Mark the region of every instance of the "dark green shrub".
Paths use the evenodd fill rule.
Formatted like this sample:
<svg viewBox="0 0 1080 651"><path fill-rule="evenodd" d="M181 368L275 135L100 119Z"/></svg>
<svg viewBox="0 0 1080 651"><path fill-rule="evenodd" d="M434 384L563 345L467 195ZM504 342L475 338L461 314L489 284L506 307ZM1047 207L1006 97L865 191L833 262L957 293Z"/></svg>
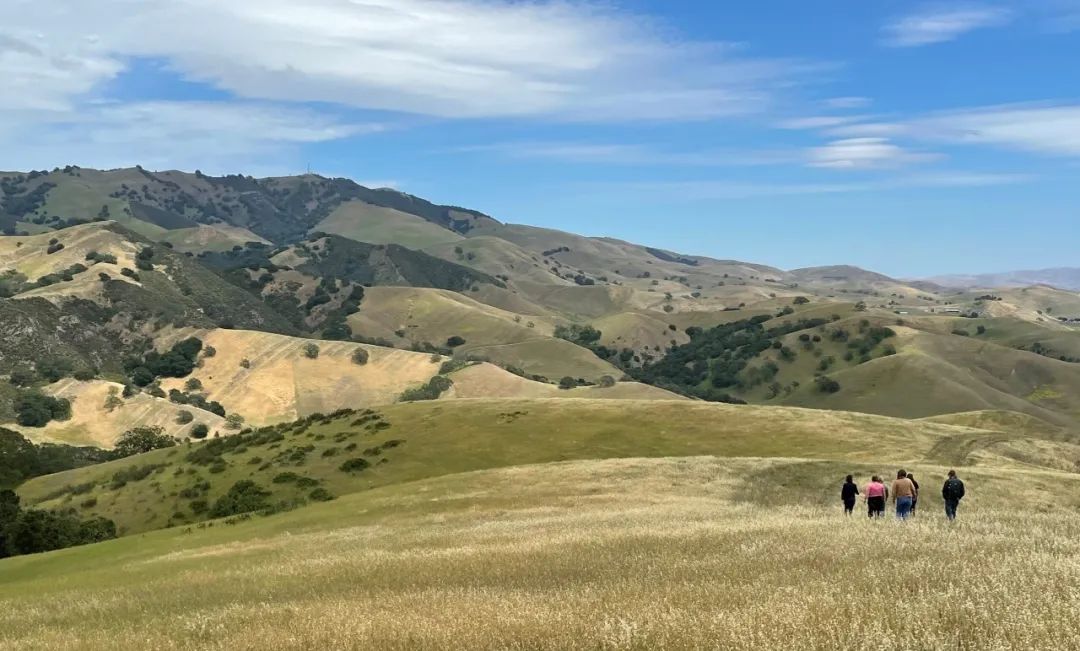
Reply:
<svg viewBox="0 0 1080 651"><path fill-rule="evenodd" d="M269 507L268 499L271 493L250 480L242 480L237 482L223 495L215 502L210 512L211 517L217 518L263 510Z"/></svg>
<svg viewBox="0 0 1080 651"><path fill-rule="evenodd" d="M366 459L360 458L354 458L345 462L339 466L339 470L350 473L357 472L361 472L369 468L371 464Z"/></svg>
<svg viewBox="0 0 1080 651"><path fill-rule="evenodd" d="M309 498L313 501L331 501L336 497L324 488L320 487L315 489L309 494Z"/></svg>
<svg viewBox="0 0 1080 651"><path fill-rule="evenodd" d="M826 376L820 376L815 379L815 384L819 392L831 394L839 392L841 388L840 384L835 380Z"/></svg>
<svg viewBox="0 0 1080 651"><path fill-rule="evenodd" d="M437 399L454 384L451 379L441 375L436 375L427 384L417 388L407 390L402 394L400 399L405 402L412 401L433 400Z"/></svg>

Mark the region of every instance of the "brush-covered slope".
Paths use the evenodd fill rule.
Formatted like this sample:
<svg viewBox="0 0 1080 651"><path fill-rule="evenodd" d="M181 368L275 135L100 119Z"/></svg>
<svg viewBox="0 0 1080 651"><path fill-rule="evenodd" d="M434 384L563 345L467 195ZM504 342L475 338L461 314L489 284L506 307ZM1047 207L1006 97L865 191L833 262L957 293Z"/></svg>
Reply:
<svg viewBox="0 0 1080 651"><path fill-rule="evenodd" d="M171 231L192 230L204 225L219 231L204 231L207 250L222 249L228 242L246 238L244 232L254 233L253 238L283 244L299 241L342 206L351 203L354 208L394 211L386 223L408 221L415 227L420 219L443 231L463 233L477 226L497 223L482 213L452 206L442 206L394 190L365 188L347 179L329 179L313 175L259 179L237 175L217 177L175 171L151 172L142 168L101 171L70 166L50 172L6 173L0 176L3 192L0 202L0 225L10 234L101 218L122 220L129 228L158 241ZM181 236L184 245L196 244ZM429 234L439 231L423 228Z"/></svg>
<svg viewBox="0 0 1080 651"><path fill-rule="evenodd" d="M425 288L377 287L367 290L358 312L348 317L348 324L354 334L381 339L409 347L447 347L447 342L455 343L452 353L459 358L485 359L518 368L530 375L539 375L555 380L567 376L594 381L604 375L620 376L619 371L586 349L553 337L554 325L548 318L513 313L476 301L469 296L449 291Z"/></svg>
<svg viewBox="0 0 1080 651"><path fill-rule="evenodd" d="M809 377L804 377L798 390L781 400L788 404L811 405L834 409L844 409L915 418L959 412L1002 409L1024 413L1060 425L1072 425L1080 412L1080 404L1074 398L1080 390L1080 366L1001 346L971 337L915 331L897 326L893 328L899 336L884 345L894 347L897 354L878 356L865 362L840 362L829 366L828 376L840 384L840 389L834 393L825 392ZM827 349L824 357L815 359L836 358L835 352ZM787 376L782 368L778 381L783 384Z"/></svg>
<svg viewBox="0 0 1080 651"><path fill-rule="evenodd" d="M126 534L208 517L196 500L212 503L238 480L250 479L272 492L271 503L304 501L316 485L338 495L429 477L491 468L577 459L711 455L727 457L765 457L841 459L853 464L879 463L884 459L933 461L930 455L944 439L989 433L960 427L850 413L785 408L741 407L672 400L456 400L400 404L284 425L261 432L159 450L134 457L31 480L18 489L26 502L52 508L76 506L95 496L97 503L80 509L85 515L98 514L114 519ZM111 478L120 470L163 464L145 479L113 488ZM296 483L296 476L273 480L284 472L317 481ZM342 465L352 459L362 459L343 471ZM191 492L183 489L204 483L208 485ZM73 495L68 486L80 486L80 495Z"/></svg>

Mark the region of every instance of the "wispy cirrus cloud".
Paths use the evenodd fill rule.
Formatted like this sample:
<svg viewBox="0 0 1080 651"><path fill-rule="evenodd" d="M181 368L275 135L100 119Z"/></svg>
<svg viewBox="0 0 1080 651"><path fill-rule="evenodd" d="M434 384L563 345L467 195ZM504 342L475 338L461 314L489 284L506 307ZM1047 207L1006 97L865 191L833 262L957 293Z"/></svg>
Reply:
<svg viewBox="0 0 1080 651"><path fill-rule="evenodd" d="M887 24L883 30L883 44L893 47L916 47L951 41L971 31L1002 26L1009 23L1014 17L1014 12L1000 6L968 4L950 5L944 4L928 7L908 15L900 17Z"/></svg>
<svg viewBox="0 0 1080 651"><path fill-rule="evenodd" d="M958 145L978 145L1045 155L1072 157L1080 157L1080 103L1037 103L988 106L926 114L905 120L870 122L837 126L826 131L835 136L849 138L881 138L896 137Z"/></svg>
<svg viewBox="0 0 1080 651"><path fill-rule="evenodd" d="M107 168L128 167L138 164L151 168L201 169L211 173L231 173L241 168L250 173L295 173L304 168L297 151L303 145L385 131L389 127L378 123L359 124L341 120L316 111L251 102L156 102L92 103L73 113L49 113L39 116L31 130L22 124L0 121L0 169L50 168L59 161L91 167Z"/></svg>
<svg viewBox="0 0 1080 651"><path fill-rule="evenodd" d="M748 57L731 44L691 41L663 31L647 19L599 3L493 0L316 0L299 4L290 0L151 0L49 1L13 0L0 29L0 72L19 70L14 85L24 93L4 93L7 98L29 108L41 104L59 106L122 72L130 57L162 59L178 74L250 100L328 102L345 106L456 118L535 116L573 120L690 120L760 112L805 65L796 61Z"/></svg>
<svg viewBox="0 0 1080 651"><path fill-rule="evenodd" d="M746 182L719 180L605 184L604 188L617 187L626 192L639 192L696 200L731 200L761 197L818 195L898 191L914 189L940 189L984 187L1009 185L1027 182L1034 178L1025 174L1004 174L943 171L932 174L917 174L867 181L789 183L779 182Z"/></svg>
<svg viewBox="0 0 1080 651"><path fill-rule="evenodd" d="M823 146L811 149L809 153L809 166L836 169L875 169L900 167L916 163L940 160L943 156L935 153L915 151L907 149L881 137L861 137L844 139L833 141Z"/></svg>
<svg viewBox="0 0 1080 651"><path fill-rule="evenodd" d="M548 160L587 164L628 165L641 166L691 166L709 167L770 165L797 162L801 160L800 151L793 149L705 149L694 151L675 151L642 144L577 142L565 141L546 142L538 141L516 141L454 148L454 152L472 152L493 153L506 158Z"/></svg>
<svg viewBox="0 0 1080 651"><path fill-rule="evenodd" d="M819 115L786 119L779 122L776 126L783 129L796 130L813 130L837 127L862 121L868 118L864 116L852 115L848 116L828 115Z"/></svg>
<svg viewBox="0 0 1080 651"><path fill-rule="evenodd" d="M837 110L865 108L872 104L872 100L868 97L856 96L844 96L831 98L824 100L823 105L828 108Z"/></svg>

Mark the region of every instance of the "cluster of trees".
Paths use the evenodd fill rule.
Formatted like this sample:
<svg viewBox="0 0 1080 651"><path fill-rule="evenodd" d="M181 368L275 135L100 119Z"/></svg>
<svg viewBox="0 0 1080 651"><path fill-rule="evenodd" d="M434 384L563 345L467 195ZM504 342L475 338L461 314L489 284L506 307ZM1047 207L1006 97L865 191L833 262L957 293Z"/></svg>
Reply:
<svg viewBox="0 0 1080 651"><path fill-rule="evenodd" d="M0 428L0 488L12 488L30 478L103 462L113 458L110 452L94 447L79 447L60 444L34 444L19 433L5 428Z"/></svg>
<svg viewBox="0 0 1080 651"><path fill-rule="evenodd" d="M134 384L141 387L147 386L154 382L158 377L185 377L190 374L196 365L198 356L204 344L200 339L192 337L176 343L169 351L162 353L152 351L140 359L134 358L125 361L124 368L129 374Z"/></svg>
<svg viewBox="0 0 1080 651"><path fill-rule="evenodd" d="M584 325L572 324L570 325L557 325L554 331L554 336L571 342L572 343L591 349L594 345L598 343L602 336L602 332L590 325Z"/></svg>
<svg viewBox="0 0 1080 651"><path fill-rule="evenodd" d="M13 369L9 376L9 382L16 386L27 388L39 382L54 383L64 378L69 377L84 381L92 379L97 376L97 370L92 368L84 367L76 369L74 364L70 360L60 357L44 357L37 360L32 368L25 366L19 366Z"/></svg>
<svg viewBox="0 0 1080 651"><path fill-rule="evenodd" d="M71 404L67 399L50 396L35 390L26 390L19 393L14 402L14 408L16 415L16 422L20 425L28 427L43 427L53 420L68 420L71 416Z"/></svg>
<svg viewBox="0 0 1080 651"><path fill-rule="evenodd" d="M49 551L116 538L116 523L104 518L98 517L83 521L71 514L21 508L20 499L12 489L0 490L0 558Z"/></svg>
<svg viewBox="0 0 1080 651"><path fill-rule="evenodd" d="M453 381L449 378L442 375L436 375L426 384L416 388L406 390L401 396L400 400L406 402L410 401L433 400L437 399L453 385Z"/></svg>
<svg viewBox="0 0 1080 651"><path fill-rule="evenodd" d="M171 389L168 395L169 400L177 404L190 405L218 415L223 417L227 414L225 408L217 401L208 401L205 396L200 393L192 392L182 392L176 389Z"/></svg>
<svg viewBox="0 0 1080 651"><path fill-rule="evenodd" d="M767 329L763 325L772 316L763 315L707 329L692 327L685 331L691 339L689 343L674 347L659 361L646 363L639 369L630 368L626 371L637 380L707 400L723 402L742 402L728 393L734 389L747 389L773 380L779 370L775 363L768 362L747 370L751 361L767 350L776 348L784 359L785 348L779 338L794 332L819 327L829 322L825 319L802 319ZM795 353L788 348L787 356L793 359Z"/></svg>

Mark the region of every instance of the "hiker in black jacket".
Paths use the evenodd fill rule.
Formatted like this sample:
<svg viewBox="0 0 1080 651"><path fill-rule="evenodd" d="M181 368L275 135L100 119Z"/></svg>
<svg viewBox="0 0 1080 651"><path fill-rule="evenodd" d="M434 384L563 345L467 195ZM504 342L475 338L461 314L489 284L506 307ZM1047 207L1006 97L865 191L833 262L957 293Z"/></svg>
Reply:
<svg viewBox="0 0 1080 651"><path fill-rule="evenodd" d="M914 497L912 501L911 510L911 516L914 516L916 509L918 500L918 496L920 488L919 483L915 479L913 474L908 473L907 477L912 483L914 487L916 492Z"/></svg>
<svg viewBox="0 0 1080 651"><path fill-rule="evenodd" d="M960 501L965 496L965 488L963 482L957 477L955 470L950 470L942 489L942 495L945 505L946 516L950 521L955 520L957 508Z"/></svg>
<svg viewBox="0 0 1080 651"><path fill-rule="evenodd" d="M853 479L853 475L848 475L842 487L841 496L844 505L845 515L851 515L855 505L857 496L859 495L859 490Z"/></svg>

